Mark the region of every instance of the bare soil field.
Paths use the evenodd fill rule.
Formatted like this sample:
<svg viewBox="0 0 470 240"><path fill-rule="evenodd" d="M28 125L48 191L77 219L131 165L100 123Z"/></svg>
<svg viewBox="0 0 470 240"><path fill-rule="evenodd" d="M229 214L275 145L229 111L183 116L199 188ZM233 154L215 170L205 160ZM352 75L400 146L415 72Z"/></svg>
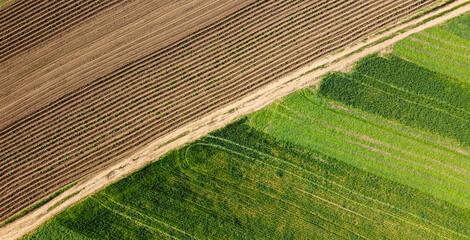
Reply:
<svg viewBox="0 0 470 240"><path fill-rule="evenodd" d="M0 63L0 75L2 79L0 83L0 129L40 109L52 101L90 83L107 74L158 49L162 48L179 39L235 11L254 1L245 1L241 4L236 1L204 1L200 0L188 1L149 1L131 0L121 1L113 7L82 20L79 26L65 26L57 33L49 37L47 41L37 42L26 51L10 57ZM0 58L8 54L5 50L7 46L14 43L14 38L9 42L1 43ZM30 34L24 37L29 38ZM61 22L60 17L57 21Z"/></svg>
<svg viewBox="0 0 470 240"><path fill-rule="evenodd" d="M0 131L0 221L57 190L114 162L169 132L228 104L306 64L338 50L376 31L398 22L434 2L409 0L393 1L324 1L253 1L242 6L236 1L207 1L203 3L178 1L159 2L162 6L156 8L149 3L137 1L129 1L112 11L105 12L61 36L57 35L46 43L15 55L8 52L0 52L0 74L2 78L0 89L8 89L0 95L0 116L7 122ZM185 25L199 15L202 20ZM85 42L75 41L75 37L81 37ZM3 10L14 9L16 3ZM95 25L100 21L105 26Z"/></svg>
<svg viewBox="0 0 470 240"><path fill-rule="evenodd" d="M19 1L8 9L3 9L0 13L0 17L2 24L0 27L0 51L2 54L0 60L2 62L11 57L32 47L37 45L64 30L68 29L94 15L115 5L122 2L114 0L96 1L85 0L75 1L51 1L45 2L24 0L26 1Z"/></svg>

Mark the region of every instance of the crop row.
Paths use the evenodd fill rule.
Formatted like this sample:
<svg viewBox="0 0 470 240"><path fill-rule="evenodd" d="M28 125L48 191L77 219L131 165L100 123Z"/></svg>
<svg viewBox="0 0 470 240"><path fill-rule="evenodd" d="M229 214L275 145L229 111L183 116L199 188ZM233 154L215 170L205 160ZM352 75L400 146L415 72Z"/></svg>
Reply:
<svg viewBox="0 0 470 240"><path fill-rule="evenodd" d="M104 0L98 1L84 0L82 1L49 1L45 3L37 1L30 2L26 1L19 1L10 8L6 8L7 12L0 17L2 24L0 28L0 63L14 55L40 43L46 40L62 31L67 30L88 18L119 3L119 1L113 0Z"/></svg>
<svg viewBox="0 0 470 240"><path fill-rule="evenodd" d="M82 120L80 119L79 119L80 121ZM214 83L214 85L215 85L215 84ZM98 130L99 130L99 129L98 128Z"/></svg>
<svg viewBox="0 0 470 240"><path fill-rule="evenodd" d="M351 75L335 73L325 78L320 87L320 94L326 97L343 102L370 112L399 121L407 125L420 128L437 133L441 135L454 138L462 143L470 146L470 95L466 89L460 85L424 68L396 57L391 57L387 59L376 56L372 56L361 60Z"/></svg>
<svg viewBox="0 0 470 240"><path fill-rule="evenodd" d="M344 0L334 3L304 1L276 2L263 1L252 5L248 8L201 31L166 48L162 49L135 63L131 64L56 102L28 120L18 122L2 131L1 138L7 140L0 146L2 185L0 203L2 216L16 211L59 187L55 183L65 184L105 165L136 147L149 142L170 131L225 104L229 103L295 69L310 61L342 47L376 30L376 26L392 22L415 11L424 5L410 0L391 3L390 1L348 3ZM372 16L372 12L379 9L390 9L381 13L379 20Z"/></svg>
<svg viewBox="0 0 470 240"><path fill-rule="evenodd" d="M305 148L288 141L282 141L246 124L257 118L242 119L179 149L172 151L153 163L102 190L58 215L30 237L24 239L33 239L37 236L62 238L67 234L77 232L84 235L102 238L119 238L123 236L137 236L143 239L164 238L161 234L180 239L193 238L238 239L248 235L254 238L282 238L290 231L289 238L327 239L356 238L379 239L383 237L429 239L444 236L450 238L463 238L468 236L470 222L469 210L460 208L410 187L356 168L326 153ZM302 108L313 104L301 95L294 104L282 103L283 107L296 109L304 113L312 109ZM274 124L287 123L302 115L296 114L284 121L276 117ZM343 122L345 131L335 132L338 137L350 133L347 122ZM316 105L313 115L326 110ZM328 123L330 119L320 113L324 121ZM323 137L329 137L332 133L328 131ZM347 112L335 113L343 117ZM205 228L201 228L201 218L204 223ZM304 126L294 123L298 129ZM394 133L392 137L398 137L400 133ZM362 128L370 126L363 122ZM287 135L292 134L287 128Z"/></svg>
<svg viewBox="0 0 470 240"><path fill-rule="evenodd" d="M158 74L159 70L161 75L164 70L166 73L170 72L170 74L162 76L164 77L162 78L175 78L179 77L176 75L181 75L179 79L175 80L175 82L177 81L181 82L180 79L183 79L183 83L189 79L193 80L193 76L191 76L190 77L188 73L184 73L178 72L174 73L172 72L175 68L173 63L173 67L171 66L167 66L165 71L165 67L159 69L153 72L142 73L147 69L139 69L139 72L137 77L142 77L144 73L148 75L148 76L145 77L149 78L149 75L154 75ZM194 69L195 67L187 69L183 69L186 71L198 71L200 70L201 72L195 74L196 77L207 77L204 75L208 70L203 68L207 66L209 68L210 68L211 60L215 58L209 58L207 62L208 62L209 65L204 65L195 70ZM119 85L112 87L112 90L109 86L104 87L109 91L101 92L103 93L107 93L109 97L104 97L107 98L114 97L113 94L118 93L112 91L119 89L120 87ZM187 56L188 55L184 55L180 58L185 59L189 59L191 60L187 60L184 64L190 64L188 65L198 66L193 64L192 65L192 61L199 61L203 59L199 58L195 59ZM120 83L132 84L136 83L131 81L136 79L133 78L127 78L124 82L120 81ZM115 80L117 78L122 77L122 75L118 75L120 76L116 76L112 79L107 78L102 82L112 83L111 79L112 80ZM146 80L142 80L144 81L139 83L142 87L138 88L141 89L147 88L151 85L148 84L142 86L143 82L149 81L148 79ZM44 130L45 127L46 128L43 122L36 121L36 126L42 126ZM80 92L80 94L75 94L80 96L84 95L87 95L87 92ZM243 55L240 57L248 56L248 54L244 53L247 51L245 50L242 51ZM32 130L31 127L35 125L28 124L29 129L28 127L26 130ZM57 118L57 115L53 114L46 114L50 116ZM6 139L11 142L15 142L15 139ZM191 56L198 55L197 51L196 53L191 53ZM220 64L215 64L215 68L219 67ZM93 95L94 98L100 97L102 96ZM136 77L135 73L132 73L132 77ZM73 99L69 101L69 103L74 103ZM68 111L68 116L74 115L69 112ZM279 40L284 40L289 37L285 37ZM122 73L125 74L129 74L131 70L130 70L126 73ZM223 59L227 56L222 56L221 60L222 59ZM164 62L166 59L162 60L160 62ZM62 119L58 119L58 121L63 120L63 117ZM238 49L238 45L234 47ZM220 60L215 60L213 61L217 62ZM148 64L148 66L152 66L152 64ZM189 76L188 78L184 79L184 78L188 76ZM251 46L250 50L254 48L252 47ZM201 56L200 52L198 56ZM239 60L241 58L237 56ZM154 67L157 64L153 64ZM176 71L177 71L181 69L176 69ZM59 110L59 107L55 109ZM77 110L81 111L81 108ZM11 135L14 136L19 136L17 135ZM102 101L101 99L97 101ZM213 52L211 52L212 56ZM215 73L211 73L209 74L213 74ZM42 119L46 119L48 118L44 118ZM237 51L238 53L238 50L234 50ZM237 61L237 59L234 60ZM47 112L50 113L50 111ZM279 49L282 50L284 49ZM21 126L16 126L19 127Z"/></svg>

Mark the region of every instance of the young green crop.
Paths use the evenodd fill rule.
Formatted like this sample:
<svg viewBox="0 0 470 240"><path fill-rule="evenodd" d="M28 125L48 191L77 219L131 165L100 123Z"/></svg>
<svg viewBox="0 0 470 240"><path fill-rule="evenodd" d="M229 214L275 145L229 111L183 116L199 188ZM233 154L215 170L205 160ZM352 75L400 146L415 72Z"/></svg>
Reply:
<svg viewBox="0 0 470 240"><path fill-rule="evenodd" d="M440 137L402 125L398 122L379 118L372 114L354 109L341 104L322 100L308 90L305 90L287 97L281 102L256 113L251 122L257 128L285 141L290 141L311 150L319 151L370 172L418 189L434 196L462 207L469 207L470 189L468 182L470 178L465 172L470 171L469 147L460 146L453 140Z"/></svg>
<svg viewBox="0 0 470 240"><path fill-rule="evenodd" d="M180 149L171 152L152 164L110 186L60 214L26 239L38 239L52 237L63 238L68 235L92 238L144 239L159 238L198 239L204 238L223 239L260 239L264 238L291 239L307 238L312 239L362 238L379 239L384 237L417 239L448 238L461 238L470 236L470 213L468 209L459 207L434 197L424 192L371 173L370 169L363 170L348 163L349 159L332 157L332 153L319 148L303 147L291 141L281 141L280 130L303 141L325 141L320 144L331 147L335 152L343 151L333 142L326 141L332 133L328 131L322 134L323 140L317 140L303 124L290 122L294 119L306 121L313 116L326 120L334 120L320 114L331 111L339 116L348 115L348 111L341 112L317 98L321 105L312 105L308 91L302 91L249 117L230 125ZM289 121L279 118L281 107L299 110ZM371 124L363 124L362 129L384 121L369 115ZM311 138L299 138L298 129L305 131ZM286 128L274 127L287 123ZM421 154L419 146L414 153ZM394 133L399 136L407 132ZM346 137L343 144L349 144ZM372 127L370 132L378 132ZM256 129L264 129L268 134ZM326 126L317 126L320 130ZM365 145L363 152L367 152Z"/></svg>
<svg viewBox="0 0 470 240"><path fill-rule="evenodd" d="M404 40L400 41L394 45L394 53L398 56L437 72L454 78L468 85L470 84L470 70L469 66L470 46L470 12L461 16L455 18L439 26L434 27L412 35Z"/></svg>
<svg viewBox="0 0 470 240"><path fill-rule="evenodd" d="M385 58L372 55L359 61L350 74L334 73L327 76L320 85L319 94L325 97L348 104L366 111L374 113L390 119L396 120L412 127L416 127L456 139L462 143L470 146L470 95L469 86L446 77L437 74L417 65L393 56Z"/></svg>

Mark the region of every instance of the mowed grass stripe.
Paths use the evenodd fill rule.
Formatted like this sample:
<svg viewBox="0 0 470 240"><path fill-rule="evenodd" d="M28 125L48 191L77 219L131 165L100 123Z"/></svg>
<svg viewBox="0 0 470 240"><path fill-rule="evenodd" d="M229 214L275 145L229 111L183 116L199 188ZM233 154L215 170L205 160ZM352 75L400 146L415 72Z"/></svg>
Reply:
<svg viewBox="0 0 470 240"><path fill-rule="evenodd" d="M413 136L403 137L388 130L388 122L384 120L381 125L375 126L349 114L344 110L330 108L319 105L313 105L309 99L317 97L310 92L304 89L301 93L288 97L283 104L295 109L300 109L296 113L288 112L282 113L279 106L273 114L270 127L266 131L284 140L288 140L306 147L327 153L329 155L347 162L355 166L410 186L418 185L415 187L442 199L451 201L462 206L468 206L470 194L468 181L468 174L463 173L470 170L468 163L469 157L451 150L453 157L450 164L454 164L459 167L455 169L450 166L443 168L444 165L435 162L445 163L449 161L447 157L437 150L430 151L434 146L413 141ZM351 131L356 135L366 136L372 139L377 138L385 141L390 145L404 148L423 156L427 156L436 160L431 161L423 157L414 157L399 151L397 156L392 155L393 151L350 135L341 133ZM319 119L328 125L320 124L314 119ZM445 175L441 175L440 171L445 171ZM457 181L454 176L460 176ZM373 147L366 147L365 143ZM309 100L303 96L308 95ZM285 132L287 128L291 132Z"/></svg>
<svg viewBox="0 0 470 240"><path fill-rule="evenodd" d="M334 128L334 130L320 132L323 134L333 137L333 139L347 142L347 143L362 147L370 151L380 153L396 160L401 160L404 164L408 163L433 172L441 174L447 177L462 183L468 183L461 178L468 178L468 172L466 169L458 168L457 166L448 164L436 160L422 155L417 155L411 152L407 152L398 148L394 147L388 143L382 142L378 140L347 132L348 128L337 128L330 125L325 125L315 124L323 127L326 129L330 129ZM334 137L333 131L340 131L344 133L345 138ZM457 170L460 174L461 173L458 179L454 175ZM295 114L297 113L295 111L289 110ZM442 166L443 168L448 171L442 171ZM302 122L297 122L298 124L302 124ZM429 166L431 161L433 164ZM280 114L286 117L287 115ZM308 128L308 125L304 126ZM413 159L410 161L407 159Z"/></svg>
<svg viewBox="0 0 470 240"><path fill-rule="evenodd" d="M403 157L392 156L389 152L378 149L377 146L372 147L354 141L354 136L349 139L343 139L334 134L334 130L323 132L319 129L309 129L308 134L312 140L321 141L322 139L325 143L318 143L314 148L327 152L335 157L343 159L347 158L351 161L355 162L355 166L361 167L366 170L378 168L382 171L375 172L386 176L390 178L402 177L402 182L407 180L417 182L424 184L427 183L433 186L432 182L442 185L442 178L453 178L448 174L443 174L437 171L427 172L431 169L424 164L420 164L412 161L408 161ZM446 187L440 189L442 194L450 190L459 193L451 183L446 183ZM399 173L391 176L387 173L395 171L402 172L410 172L413 176L411 180ZM309 123L293 121L293 126L298 125L308 129L310 125ZM301 135L303 131L295 131L292 132ZM426 190L431 191L434 189L430 186ZM318 133L315 137L311 131ZM461 189L466 190L464 185ZM341 152L342 154L335 153L333 152ZM287 121L286 118L281 120ZM282 115L285 117L288 115Z"/></svg>
<svg viewBox="0 0 470 240"><path fill-rule="evenodd" d="M464 145L470 147L470 124L467 112L470 108L470 92L463 83L458 83L454 80L449 81L446 77L429 71L417 65L392 56L384 58L373 55L363 59L356 66L351 74L335 73L328 75L321 83L319 92L323 96L361 109L405 124L412 127L422 129L429 132L457 140L459 143L454 146ZM364 78L364 74L381 80L399 87L406 88L407 92L394 91L387 86L373 81L369 78ZM436 98L451 104L442 104L424 99L409 94L409 92L426 95L432 98Z"/></svg>
<svg viewBox="0 0 470 240"><path fill-rule="evenodd" d="M465 62L458 62L452 58L446 58L440 55L435 54L433 50L425 50L422 46L407 39L405 39L394 45L394 54L407 60L413 62L422 66L433 70L440 73L460 80L467 84L470 84L470 81L467 76L470 76L470 70L465 66ZM444 54L448 56L450 54Z"/></svg>
<svg viewBox="0 0 470 240"><path fill-rule="evenodd" d="M305 96L308 102L315 105L309 111L315 114L308 115L308 121L315 121L315 125L322 125L337 131L342 128L343 134L355 137L357 141L363 141L368 142L371 140L375 142L379 141L387 144L392 147L426 158L430 157L440 159L438 157L454 159L453 161L441 161L444 163L453 164L457 167L470 168L468 161L470 157L468 153L463 153L460 151L442 146L438 146L442 143L432 144L440 139L425 133L429 138L423 140L423 133L419 134L416 130L410 132L410 129L399 125L394 128L392 123L368 114L366 115L361 111L339 105L331 106L336 103L326 103L321 101L316 97L312 99L310 94L306 92ZM350 122L361 122L369 128L356 128L363 133L363 137L368 137L361 140L359 135L346 130L354 127ZM283 104L284 108L293 111L292 109ZM320 110L314 111L315 107ZM382 129L382 131L375 131L378 129ZM417 145L423 147L416 148ZM377 121L370 121L374 119ZM316 116L322 116L321 118Z"/></svg>
<svg viewBox="0 0 470 240"><path fill-rule="evenodd" d="M432 159L428 158L429 162L425 161L424 162L423 157L417 158L412 155L402 151L390 148L392 147L382 145L368 139L362 140L363 136L351 134L346 134L342 137L334 135L336 131L347 131L349 128L340 129L330 125L329 126L324 125L314 124L328 130L324 132L322 128L314 129L324 136L332 137L326 142L343 141L344 143L353 144L342 148L342 145L337 145L338 148L356 155L364 160L375 161L379 163L384 164L383 160L387 159L391 160L388 164L392 169L397 167L404 171L409 170L408 166L412 165L421 170L414 173L421 175L420 172L430 171L428 177L437 183L441 183L439 175L443 175L447 178L466 184L467 182L459 178L454 177L452 173L456 173L453 168L446 172L441 170L441 166L446 166ZM299 124L306 128L312 125L290 119L297 124ZM286 114L279 114L285 117L289 116ZM291 110L294 115L299 113ZM367 153L372 151L375 156ZM468 175L462 175L463 177L468 178ZM434 163L431 167L429 163L430 162ZM375 159L380 159L381 157L382 161L378 161ZM302 118L306 118L306 116L302 116L299 114ZM414 158L410 162L409 158ZM366 152L361 154L362 150Z"/></svg>
<svg viewBox="0 0 470 240"><path fill-rule="evenodd" d="M456 39L454 37L453 40L449 34L449 38L443 39L435 36L430 34L431 33L426 34L425 32L421 32L417 34L416 34L409 38L410 39L417 42L431 46L438 49L443 50L461 57L465 58L469 57L470 53L470 46L465 46L469 44L470 44L470 42L463 43L466 45L462 45L455 43Z"/></svg>
<svg viewBox="0 0 470 240"><path fill-rule="evenodd" d="M408 219L401 217L393 212L403 213L416 219L425 222L434 226L453 233L457 233L440 225L422 218L416 215L399 208L399 206L393 206L389 204L359 193L351 189L305 169L300 166L290 163L284 160L271 155L266 154L251 148L241 145L229 140L216 137L209 134L208 137L227 142L232 145L235 145L247 150L255 152L260 155L267 157L269 159L274 159L277 163L281 162L281 164L277 164L273 163L270 165L259 160L257 161L263 164L267 164L266 166L285 172L302 179L310 184L313 184L327 193L336 195L342 199L350 203L348 204L359 205L368 215L372 211L389 216L409 224L433 233L426 225L419 224ZM359 215L363 218L375 223L377 222L356 212L341 207L334 203L319 197L320 200L341 208L354 214ZM294 174L295 170L299 170L307 174L308 176ZM294 167L294 170L288 171L286 170L286 165ZM226 151L228 150L227 148L208 144L210 146L217 147ZM254 158L238 152L234 153L257 160ZM298 189L301 192L306 193L304 190ZM332 186L339 187L335 190L336 189ZM365 199L367 202L363 203ZM262 159L265 161L268 159ZM374 208L373 205L377 205Z"/></svg>
<svg viewBox="0 0 470 240"><path fill-rule="evenodd" d="M432 27L434 28L429 28L421 32L411 35L412 36L416 35L419 36L425 37L428 39L442 43L442 44L451 45L468 49L470 48L470 41L460 37L454 34L450 31L444 28Z"/></svg>
<svg viewBox="0 0 470 240"><path fill-rule="evenodd" d="M433 61L439 60L446 63L445 65L454 65L463 69L464 70L468 65L468 59L466 55L460 54L456 54L450 50L436 47L427 43L423 43L418 41L414 41L413 39L405 39L399 42L399 43L404 45L399 45L394 48L401 48L406 51L414 51L415 54L420 55L426 55L432 59L436 59ZM412 61L415 59L408 59ZM439 62L435 62L436 65ZM455 77L454 75L450 77Z"/></svg>
<svg viewBox="0 0 470 240"><path fill-rule="evenodd" d="M470 17L470 13L467 13L450 20L443 24L412 35L405 39L400 41L394 45L394 53L398 56L406 59L429 69L454 78L466 84L470 83L470 72L469 68L470 58L470 54L468 50L470 46L470 26L469 21ZM417 38L426 42L412 41ZM462 51L457 51L462 48Z"/></svg>

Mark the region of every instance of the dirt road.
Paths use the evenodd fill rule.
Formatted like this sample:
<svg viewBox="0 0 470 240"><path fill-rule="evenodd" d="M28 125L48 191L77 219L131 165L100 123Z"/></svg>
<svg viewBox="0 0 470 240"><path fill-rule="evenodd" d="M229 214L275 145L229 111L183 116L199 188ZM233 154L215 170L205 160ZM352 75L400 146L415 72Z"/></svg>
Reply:
<svg viewBox="0 0 470 240"><path fill-rule="evenodd" d="M267 85L240 100L214 112L207 116L192 122L176 130L153 142L137 153L93 176L83 180L74 187L66 191L62 195L24 217L0 229L0 239L15 239L33 230L49 219L55 214L85 197L90 195L98 190L154 160L166 152L203 136L209 132L222 127L240 117L257 110L290 93L306 86L318 83L321 75L331 71L345 69L360 58L372 53L383 50L411 34L439 24L449 19L464 13L470 11L470 5L458 9L418 27L407 31L379 44L374 45L348 57L346 55L366 45L391 34L402 28L412 25L422 20L466 1L458 1L437 11L373 37L366 41L347 48L342 52L319 59L291 74ZM49 212L46 210L65 197L79 190L81 192ZM314 68L326 64L325 68L303 74ZM339 58L341 61L331 63Z"/></svg>
<svg viewBox="0 0 470 240"><path fill-rule="evenodd" d="M428 6L437 0L362 1L350 2L345 0L297 1L257 1L225 17L182 38L178 35L188 24L179 25L179 19L194 11L192 24L214 14L220 1L215 1L209 6L197 4L200 0L150 2L105 0L101 4L127 4L108 13L118 20L106 19L96 26L113 25L96 33L88 23L75 30L83 34L75 37L93 44L81 46L68 62L40 57L39 61L13 64L5 68L11 71L6 76L9 88L19 88L10 95L15 102L12 110L0 116L17 113L23 114L34 108L30 105L55 96L60 98L0 131L0 221L5 219L55 191L109 165L181 126L219 109L313 61L336 51L374 32L398 22ZM58 38L64 43L43 54L62 53L81 45L66 45L77 39ZM125 21L124 31L108 32L121 21ZM162 37L171 42L174 31L176 40L165 47L161 46ZM76 0L91 11L95 5L87 5L87 0ZM44 69L43 63L51 72L41 74L34 71ZM8 47L0 48L0 54L9 54ZM23 70L33 71L22 79ZM1 43L16 40L10 36ZM122 9L129 9L130 14L120 13ZM61 97L60 91L72 91ZM229 2L225 1L221 8L225 9ZM84 38L90 32L90 39ZM89 82L84 87L79 84ZM380 10L378 15L371 14ZM104 45L97 44L105 40ZM57 68L49 66L59 64ZM40 81L36 87L34 81Z"/></svg>

